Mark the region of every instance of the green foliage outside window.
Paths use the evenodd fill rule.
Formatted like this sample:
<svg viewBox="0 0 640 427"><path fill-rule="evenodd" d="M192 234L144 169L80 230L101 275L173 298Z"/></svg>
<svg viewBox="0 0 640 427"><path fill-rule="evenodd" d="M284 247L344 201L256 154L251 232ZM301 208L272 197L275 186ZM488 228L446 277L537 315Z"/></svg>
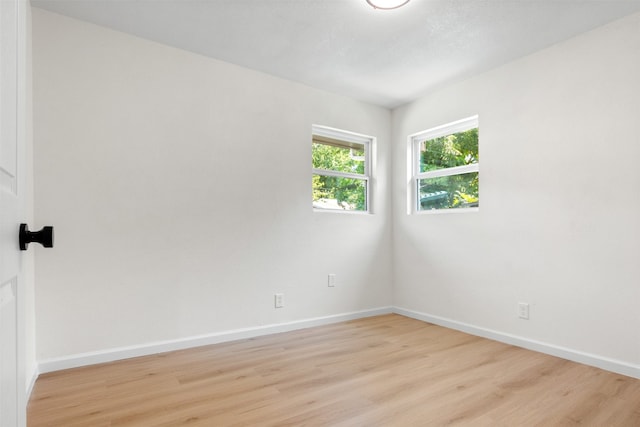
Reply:
<svg viewBox="0 0 640 427"><path fill-rule="evenodd" d="M313 199L314 203L331 201L335 201L337 209L366 211L366 183L364 179L330 176L314 174L312 183ZM325 144L313 143L312 148L312 164L314 169L364 175L365 171L365 157L364 146L360 149Z"/></svg>
<svg viewBox="0 0 640 427"><path fill-rule="evenodd" d="M479 206L479 185L478 172L472 172L440 177L422 179L418 180L419 190L419 209L441 209ZM424 141L419 146L420 151L419 168L421 173L442 169L479 163L478 142L478 127L468 130Z"/></svg>

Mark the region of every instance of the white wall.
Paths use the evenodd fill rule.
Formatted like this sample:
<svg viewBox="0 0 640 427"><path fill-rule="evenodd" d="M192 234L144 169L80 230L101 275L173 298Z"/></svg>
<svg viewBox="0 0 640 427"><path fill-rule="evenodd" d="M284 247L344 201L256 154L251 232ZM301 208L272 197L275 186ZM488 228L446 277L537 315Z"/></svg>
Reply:
<svg viewBox="0 0 640 427"><path fill-rule="evenodd" d="M640 152L637 119L640 108L640 15L634 15L433 94L392 112L328 93L35 9L34 14L34 62L36 223L56 225L56 249L36 259L38 361L128 346L370 309L394 303L397 309L504 337L514 337L637 368L640 363L639 269L640 231L638 220L640 173L636 165ZM480 114L481 206L478 213L407 216L406 135L475 114ZM310 132L312 123L378 136L373 216L312 213L310 203ZM531 320L517 319L517 302L531 304ZM285 292L286 308L273 309L273 292ZM326 288L326 273L338 274L338 288Z"/></svg>
<svg viewBox="0 0 640 427"><path fill-rule="evenodd" d="M505 337L510 335L626 364L637 371L640 364L640 262L640 169L637 164L640 158L640 14L636 14L443 90L392 111L393 164L393 191L394 297L396 306L472 329L493 331ZM479 113L480 149L480 210L475 214L407 215L407 135ZM530 321L517 319L517 302L530 303Z"/></svg>
<svg viewBox="0 0 640 427"><path fill-rule="evenodd" d="M45 360L135 345L376 308L391 302L390 204L388 199L390 114L388 110L39 10L33 9L34 76L35 192L37 223L56 226L56 247L36 260L38 360ZM325 125L377 137L376 168L373 199L374 215L312 213L311 204L311 124ZM273 309L273 292L284 292L286 308ZM337 274L337 288L326 287L327 273Z"/></svg>

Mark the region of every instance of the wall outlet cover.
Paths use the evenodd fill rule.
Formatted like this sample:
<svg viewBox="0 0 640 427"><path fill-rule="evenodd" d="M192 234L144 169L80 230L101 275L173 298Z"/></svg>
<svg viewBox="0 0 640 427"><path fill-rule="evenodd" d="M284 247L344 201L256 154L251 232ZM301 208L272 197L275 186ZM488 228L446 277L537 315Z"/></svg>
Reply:
<svg viewBox="0 0 640 427"><path fill-rule="evenodd" d="M328 287L335 287L336 285L336 275L334 274L328 274Z"/></svg>
<svg viewBox="0 0 640 427"><path fill-rule="evenodd" d="M529 305L528 303L524 303L520 302L522 303L518 303L518 316L519 318L528 320L529 318Z"/></svg>
<svg viewBox="0 0 640 427"><path fill-rule="evenodd" d="M284 294L282 293L276 293L274 296L274 304L275 308L280 308L284 307Z"/></svg>

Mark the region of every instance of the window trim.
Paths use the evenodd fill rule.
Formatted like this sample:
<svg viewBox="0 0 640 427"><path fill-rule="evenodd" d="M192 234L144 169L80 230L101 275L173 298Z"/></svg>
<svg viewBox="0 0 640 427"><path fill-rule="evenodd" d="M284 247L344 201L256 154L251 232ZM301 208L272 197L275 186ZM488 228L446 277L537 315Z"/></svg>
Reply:
<svg viewBox="0 0 640 427"><path fill-rule="evenodd" d="M419 210L419 199L420 199L418 182L422 179L436 178L480 171L480 163L453 167L424 172L420 172L419 164L420 154L420 144L424 141L460 132L479 127L479 115L473 116L435 127L410 135L408 139L410 150L409 160L410 164L409 172L410 176L409 195L410 204L409 209L409 214L429 214L475 212L479 211L479 207L473 207L461 209L435 209Z"/></svg>
<svg viewBox="0 0 640 427"><path fill-rule="evenodd" d="M317 143L326 144L335 141L338 146L349 147L349 143L361 145L364 147L364 174L344 172L322 169L312 168L312 175L319 175L335 177L339 177L362 180L365 182L365 210L323 209L312 206L314 212L325 212L355 214L372 214L371 170L372 162L371 157L372 147L375 142L375 137L325 126L317 125L312 125L312 144L317 141ZM339 144L343 142L347 144Z"/></svg>

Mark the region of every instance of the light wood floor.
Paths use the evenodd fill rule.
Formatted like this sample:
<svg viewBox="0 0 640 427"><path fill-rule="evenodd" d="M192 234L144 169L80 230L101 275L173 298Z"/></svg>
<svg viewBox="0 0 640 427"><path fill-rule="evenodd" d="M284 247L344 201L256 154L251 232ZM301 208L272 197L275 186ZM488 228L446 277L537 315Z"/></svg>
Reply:
<svg viewBox="0 0 640 427"><path fill-rule="evenodd" d="M386 315L315 328L47 374L38 378L29 406L28 427L48 426L202 426L215 427L238 426L429 426L452 425L483 426L640 426L640 381L594 368L469 335L396 315Z"/></svg>

